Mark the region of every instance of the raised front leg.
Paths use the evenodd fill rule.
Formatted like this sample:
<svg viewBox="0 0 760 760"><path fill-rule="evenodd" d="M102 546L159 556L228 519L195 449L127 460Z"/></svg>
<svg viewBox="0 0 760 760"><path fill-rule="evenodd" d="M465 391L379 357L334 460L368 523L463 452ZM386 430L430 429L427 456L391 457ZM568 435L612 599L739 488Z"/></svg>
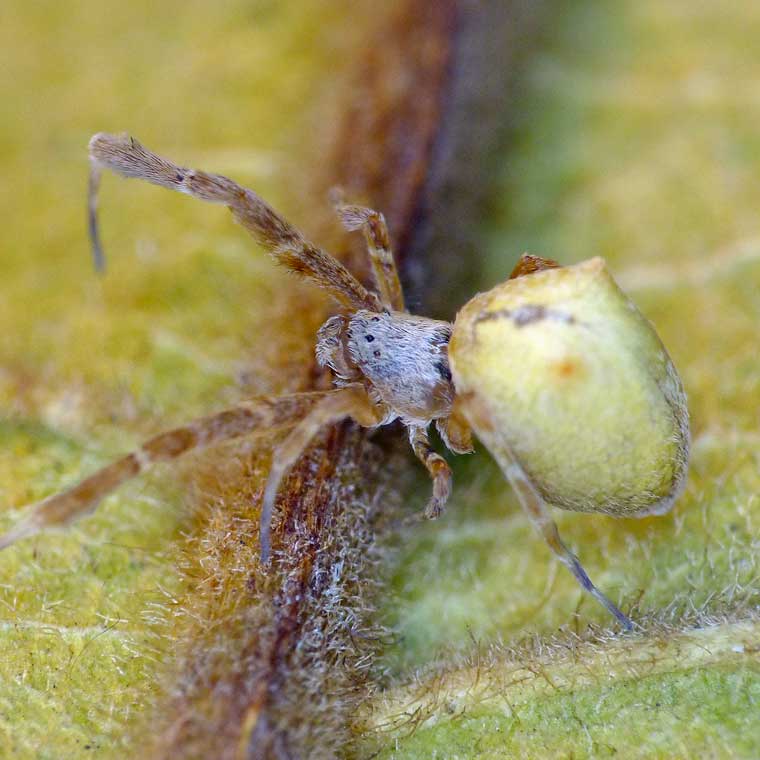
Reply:
<svg viewBox="0 0 760 760"><path fill-rule="evenodd" d="M345 205L337 202L336 209L345 228L350 231L362 229L365 237L375 280L384 306L390 310L399 311L405 310L403 293L390 244L389 232L383 215L371 209L356 205Z"/></svg>
<svg viewBox="0 0 760 760"><path fill-rule="evenodd" d="M227 205L234 216L279 263L312 280L344 305L357 309L380 310L380 303L376 294L368 292L339 261L305 239L302 234L280 215L256 193L239 185L229 178L179 166L148 150L133 138L124 135L118 136L101 133L92 138L89 145L91 164L89 207L89 225L96 265L102 268L104 261L97 220L97 194L100 172L104 167L128 178L137 178L170 189L185 193L200 200Z"/></svg>
<svg viewBox="0 0 760 760"><path fill-rule="evenodd" d="M155 463L171 461L192 450L275 427L288 424L305 415L322 399L336 393L336 391L295 394L278 398L259 398L196 420L184 426L156 435L133 452L99 470L73 487L49 497L31 507L31 513L13 529L0 538L0 550L17 541L51 527L61 527L92 511L101 500L126 481L139 475Z"/></svg>
<svg viewBox="0 0 760 760"><path fill-rule="evenodd" d="M452 473L446 461L432 449L426 430L421 427L409 426L409 440L415 454L427 469L433 482L433 492L425 511L425 518L434 519L440 516L450 495L452 487Z"/></svg>

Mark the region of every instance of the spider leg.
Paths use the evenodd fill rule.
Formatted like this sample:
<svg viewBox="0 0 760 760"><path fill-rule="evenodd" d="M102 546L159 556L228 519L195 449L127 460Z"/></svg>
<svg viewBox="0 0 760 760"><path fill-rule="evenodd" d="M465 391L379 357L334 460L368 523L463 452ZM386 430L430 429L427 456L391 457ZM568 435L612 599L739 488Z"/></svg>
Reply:
<svg viewBox="0 0 760 760"><path fill-rule="evenodd" d="M308 241L256 193L223 176L178 166L145 148L133 138L99 133L92 138L89 145L91 172L89 191L89 227L96 266L102 268L104 259L97 220L97 194L100 169L107 168L125 177L141 179L163 187L185 193L201 200L227 205L235 217L278 262L319 285L341 303L355 309L382 310L377 295L366 290L350 272L336 259Z"/></svg>
<svg viewBox="0 0 760 760"><path fill-rule="evenodd" d="M451 493L452 481L452 473L446 461L432 449L425 427L409 426L409 440L415 454L427 469L433 481L433 491L432 496L425 510L425 516L429 519L434 519L440 516Z"/></svg>
<svg viewBox="0 0 760 760"><path fill-rule="evenodd" d="M394 311L405 311L404 297L390 244L390 237L384 216L379 212L361 206L336 203L336 210L345 228L350 231L362 229L365 237L375 280L384 306Z"/></svg>
<svg viewBox="0 0 760 760"><path fill-rule="evenodd" d="M271 539L270 532L276 497L283 477L302 454L313 438L322 427L350 417L364 427L371 427L380 423L384 416L384 409L372 403L362 385L352 384L334 391L319 401L311 410L293 429L273 453L272 462L262 501L260 517L260 542L262 563L268 564L271 553Z"/></svg>
<svg viewBox="0 0 760 760"><path fill-rule="evenodd" d="M435 422L436 427L447 448L457 454L465 454L474 452L471 427L459 407L460 403L457 396L454 401L450 414L446 417L439 418Z"/></svg>
<svg viewBox="0 0 760 760"><path fill-rule="evenodd" d="M557 268L561 268L560 264L553 260L540 257L526 253L523 253L512 271L509 279L513 279L547 269Z"/></svg>
<svg viewBox="0 0 760 760"><path fill-rule="evenodd" d="M502 469L516 493L522 506L535 528L544 538L549 547L558 559L570 570L584 590L591 594L598 601L615 617L626 630L633 630L633 623L616 605L593 584L576 555L568 549L561 539L556 524L552 519L547 505L520 465L515 461L501 461L504 457L499 457Z"/></svg>
<svg viewBox="0 0 760 760"><path fill-rule="evenodd" d="M186 425L156 435L133 452L102 468L73 487L53 495L34 505L29 515L13 529L0 538L0 550L18 540L35 534L47 528L63 526L93 510L102 499L126 481L142 473L154 463L172 461L187 452L219 442L254 433L259 429L284 425L305 414L323 399L328 398L337 391L294 394L277 398L262 397L196 420Z"/></svg>

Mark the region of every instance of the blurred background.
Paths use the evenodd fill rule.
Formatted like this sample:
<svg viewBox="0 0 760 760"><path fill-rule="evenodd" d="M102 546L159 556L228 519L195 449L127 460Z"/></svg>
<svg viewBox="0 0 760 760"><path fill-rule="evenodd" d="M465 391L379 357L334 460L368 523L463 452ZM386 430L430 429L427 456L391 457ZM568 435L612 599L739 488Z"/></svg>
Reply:
<svg viewBox="0 0 760 760"><path fill-rule="evenodd" d="M454 461L456 492L445 517L433 524L381 531L371 617L386 633L348 713L340 750L348 756L415 757L652 757L756 757L760 687L757 641L760 400L760 184L760 5L732 0L719 3L650 0L432 3L396 0L380 10L368 2L297 0L223 0L219 2L9 2L0 8L0 206L0 505L5 528L19 519L21 507L63 487L159 430L255 394L301 389L313 384L312 339L328 305L271 264L223 210L151 187L104 177L100 204L108 273L94 274L86 234L87 141L95 131L127 132L180 163L223 173L255 189L307 232L358 266L358 258L330 221L326 190L337 183L388 214L413 308L451 317L468 297L505 279L522 251L573 263L598 254L655 325L684 379L692 415L693 463L688 489L669 516L638 521L558 514L559 528L598 584L643 624L630 649L650 665L608 673L608 622L535 538L486 451ZM69 532L36 538L0 554L0 754L7 757L116 757L146 745L171 681L176 622L198 588L179 568L193 527L184 480L167 474L129 486ZM429 483L410 460L395 499L409 515L423 506ZM545 687L518 688L512 676L515 658L538 663ZM551 679L570 652L583 663L583 673ZM471 678L478 662L494 688L479 693Z"/></svg>

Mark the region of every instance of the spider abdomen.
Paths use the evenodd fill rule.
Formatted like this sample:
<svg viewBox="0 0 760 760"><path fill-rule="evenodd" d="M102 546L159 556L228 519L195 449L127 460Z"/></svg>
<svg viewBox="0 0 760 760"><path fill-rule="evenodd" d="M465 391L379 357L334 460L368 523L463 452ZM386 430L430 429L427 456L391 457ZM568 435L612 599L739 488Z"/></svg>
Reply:
<svg viewBox="0 0 760 760"><path fill-rule="evenodd" d="M688 459L689 429L685 395L678 374L656 333L610 276L602 259L596 258L571 267L549 269L508 281L472 299L457 316L450 347L451 365L457 392L462 397L465 413L477 434L499 461L516 459L547 502L571 510L635 516L666 511L683 486Z"/></svg>

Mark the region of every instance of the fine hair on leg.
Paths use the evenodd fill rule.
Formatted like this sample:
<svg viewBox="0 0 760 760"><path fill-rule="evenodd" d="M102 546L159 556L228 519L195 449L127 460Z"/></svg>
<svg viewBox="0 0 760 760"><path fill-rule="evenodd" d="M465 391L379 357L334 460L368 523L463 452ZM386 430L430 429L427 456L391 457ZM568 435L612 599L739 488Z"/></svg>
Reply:
<svg viewBox="0 0 760 760"><path fill-rule="evenodd" d="M444 459L432 449L425 428L417 426L409 426L409 437L410 443L416 456L426 467L433 482L433 492L425 511L425 516L429 519L435 519L442 513L450 495L452 487L452 475L450 467Z"/></svg>
<svg viewBox="0 0 760 760"><path fill-rule="evenodd" d="M166 188L184 193L200 200L227 205L234 216L275 259L279 263L319 285L343 305L356 309L381 311L381 304L377 294L370 292L336 259L305 239L299 231L288 222L254 191L244 188L229 178L179 166L146 149L136 140L128 136L98 133L90 141L91 174L89 188L89 227L96 266L102 270L105 261L97 221L97 195L100 171L105 167L125 177L140 179Z"/></svg>
<svg viewBox="0 0 760 760"><path fill-rule="evenodd" d="M183 426L158 434L131 453L102 468L72 487L49 497L32 506L30 514L0 539L0 550L17 541L51 527L62 527L94 510L99 502L126 481L142 473L154 463L171 461L190 451L228 440L289 424L308 413L320 401L334 391L293 394L277 398L263 397L242 403L232 408L200 418Z"/></svg>
<svg viewBox="0 0 760 760"><path fill-rule="evenodd" d="M331 392L323 397L311 410L291 431L281 444L274 450L270 469L262 500L260 519L260 554L262 563L268 564L271 554L271 525L276 498L283 477L303 453L319 430L323 427L350 417L364 427L373 427L381 422L384 410L370 401L363 386L355 383Z"/></svg>
<svg viewBox="0 0 760 760"><path fill-rule="evenodd" d="M390 236L384 216L379 212L362 206L342 204L336 195L335 207L345 229L349 231L362 230L364 234L376 283L384 306L394 311L405 311L404 296L390 244Z"/></svg>

